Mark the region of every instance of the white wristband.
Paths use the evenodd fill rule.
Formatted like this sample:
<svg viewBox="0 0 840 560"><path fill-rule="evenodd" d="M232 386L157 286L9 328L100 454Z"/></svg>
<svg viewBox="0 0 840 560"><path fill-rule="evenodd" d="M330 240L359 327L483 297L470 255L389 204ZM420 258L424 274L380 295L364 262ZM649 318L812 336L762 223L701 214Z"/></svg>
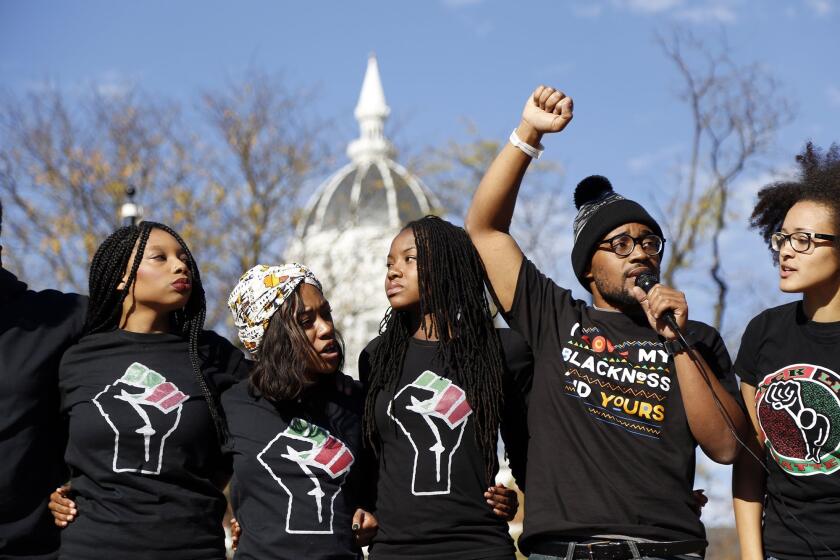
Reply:
<svg viewBox="0 0 840 560"><path fill-rule="evenodd" d="M544 146L540 143L536 148L522 141L516 133L516 129L514 129L509 138L511 144L533 159L539 159L544 150Z"/></svg>

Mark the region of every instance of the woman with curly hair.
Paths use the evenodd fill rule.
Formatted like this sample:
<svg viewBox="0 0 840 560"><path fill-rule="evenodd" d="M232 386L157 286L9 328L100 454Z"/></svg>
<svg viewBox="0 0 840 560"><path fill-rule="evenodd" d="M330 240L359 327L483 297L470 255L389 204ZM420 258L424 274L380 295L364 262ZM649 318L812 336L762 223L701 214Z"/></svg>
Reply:
<svg viewBox="0 0 840 560"><path fill-rule="evenodd" d="M767 464L765 468L745 451L740 456L733 473L734 509L744 560L771 558L794 560L838 557L840 534L836 528L840 515L840 334L840 148L834 144L825 154L809 142L797 159L800 168L796 179L774 183L761 190L750 222L770 245L778 270L781 291L802 294L801 300L769 309L754 317L745 330L735 366L756 434L749 447Z"/></svg>

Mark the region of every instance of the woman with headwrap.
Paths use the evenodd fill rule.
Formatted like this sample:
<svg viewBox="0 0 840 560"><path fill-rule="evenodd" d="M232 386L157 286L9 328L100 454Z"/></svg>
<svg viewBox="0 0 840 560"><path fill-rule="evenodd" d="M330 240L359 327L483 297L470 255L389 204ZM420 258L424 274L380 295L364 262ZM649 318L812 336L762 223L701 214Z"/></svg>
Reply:
<svg viewBox="0 0 840 560"><path fill-rule="evenodd" d="M257 265L243 275L228 300L241 341L256 359L250 379L239 383L224 395L221 402L227 415L234 468L231 494L234 513L242 529L235 558L360 559L360 550L376 531L377 521L369 512L373 489L365 486L361 423L364 399L361 386L340 372L344 356L339 333L335 330L329 302L325 299L320 282L308 268L295 262L278 266Z"/></svg>

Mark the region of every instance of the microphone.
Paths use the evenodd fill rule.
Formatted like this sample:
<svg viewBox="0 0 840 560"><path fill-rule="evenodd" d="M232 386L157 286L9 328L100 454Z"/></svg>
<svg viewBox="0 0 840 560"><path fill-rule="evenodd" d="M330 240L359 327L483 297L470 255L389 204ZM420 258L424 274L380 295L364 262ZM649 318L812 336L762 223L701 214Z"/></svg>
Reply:
<svg viewBox="0 0 840 560"><path fill-rule="evenodd" d="M635 280L635 285L643 290L647 294L655 285L659 284L659 279L657 275L651 272L647 272L638 275ZM682 332L678 325L675 317L673 311L669 309L664 312L661 317L674 332L682 339Z"/></svg>

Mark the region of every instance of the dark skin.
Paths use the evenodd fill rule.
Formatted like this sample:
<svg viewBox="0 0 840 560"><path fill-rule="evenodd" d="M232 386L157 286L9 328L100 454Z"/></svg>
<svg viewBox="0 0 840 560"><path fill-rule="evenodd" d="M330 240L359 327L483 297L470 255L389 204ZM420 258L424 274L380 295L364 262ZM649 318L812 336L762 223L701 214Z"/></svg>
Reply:
<svg viewBox="0 0 840 560"><path fill-rule="evenodd" d="M410 324L409 329L417 339L434 341L439 340L432 318L428 316L420 317L420 297L417 264L417 252L414 235L411 229L404 229L392 241L386 263L387 270L385 281L385 290L391 306L395 311L404 312L407 316Z"/></svg>
<svg viewBox="0 0 840 560"><path fill-rule="evenodd" d="M59 527L66 527L79 514L74 501L67 497L70 491L70 485L68 484L60 487L50 494L50 501L48 506L54 518L54 523Z"/></svg>
<svg viewBox="0 0 840 560"><path fill-rule="evenodd" d="M466 219L465 226L484 263L495 295L504 310L510 310L524 255L509 231L520 184L532 159L508 142L488 170L476 191ZM672 288L658 284L647 294L633 285L636 275L645 270L659 271L660 257L646 255L638 245L630 256L620 257L608 249L598 249L593 255L587 275L595 306L630 314L644 314L655 332L668 340L677 336L661 319L666 311L672 311L681 329L687 324L688 308L684 294ZM701 368L711 371L702 359L695 361L689 352L681 352L673 358L686 414L692 434L706 454L714 461L723 464L731 464L738 454L738 443L717 409ZM573 115L573 101L558 89L539 86L528 99L516 133L521 140L536 147L544 134L560 132L571 122ZM711 386L732 421L740 438L746 433L748 425L740 408L713 375L708 375ZM643 224L629 222L604 235L604 239L625 232L635 237L651 231ZM614 291L625 297L604 297Z"/></svg>

